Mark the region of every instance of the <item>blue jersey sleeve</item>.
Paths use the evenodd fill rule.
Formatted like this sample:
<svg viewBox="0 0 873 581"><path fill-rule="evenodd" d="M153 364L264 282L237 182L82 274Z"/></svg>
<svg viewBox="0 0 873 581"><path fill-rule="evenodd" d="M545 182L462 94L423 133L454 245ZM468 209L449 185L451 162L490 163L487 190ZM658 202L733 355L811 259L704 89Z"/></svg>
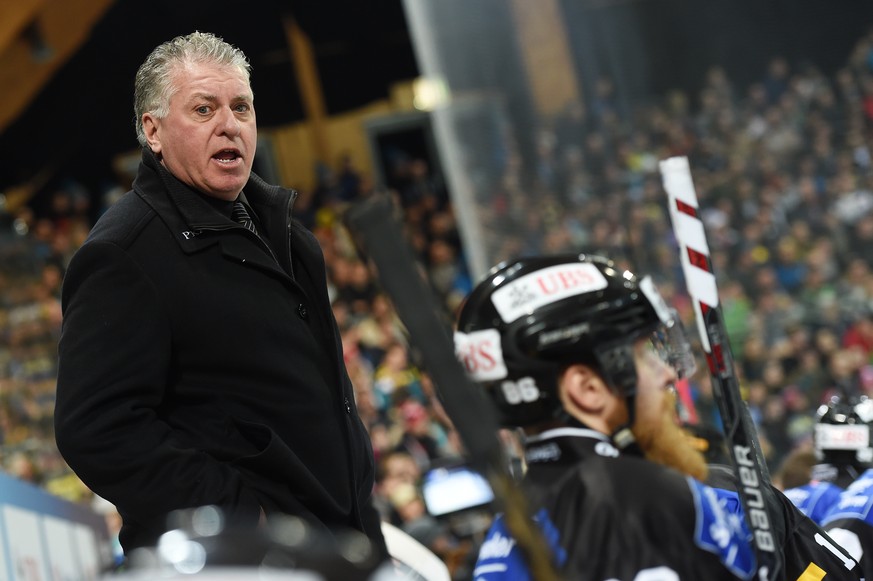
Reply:
<svg viewBox="0 0 873 581"><path fill-rule="evenodd" d="M700 548L714 554L736 576L743 579L751 579L756 569L756 561L752 544L752 536L744 521L737 494L721 489L715 489L705 485L689 477L687 480L694 499L696 514L694 541Z"/></svg>
<svg viewBox="0 0 873 581"><path fill-rule="evenodd" d="M473 575L474 581L493 581L515 579L522 581L530 581L530 576L515 541L508 532L502 515L497 515L494 520L480 548Z"/></svg>
<svg viewBox="0 0 873 581"><path fill-rule="evenodd" d="M521 551L507 529L503 515L497 515L494 520L480 548L473 575L474 581L532 581ZM558 531L551 522L546 511L542 509L533 517L545 538L551 550L555 562L559 567L566 562L567 557L566 552L560 544L560 536Z"/></svg>

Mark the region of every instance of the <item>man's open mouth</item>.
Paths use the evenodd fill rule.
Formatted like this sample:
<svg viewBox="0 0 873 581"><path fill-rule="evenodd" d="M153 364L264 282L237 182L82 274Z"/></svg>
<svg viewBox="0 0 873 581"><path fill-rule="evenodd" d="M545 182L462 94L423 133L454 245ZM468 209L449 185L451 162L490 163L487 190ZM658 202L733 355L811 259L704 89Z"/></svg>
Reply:
<svg viewBox="0 0 873 581"><path fill-rule="evenodd" d="M213 158L220 163L230 164L235 162L241 157L240 153L236 150L232 149L226 149L220 151L213 156Z"/></svg>

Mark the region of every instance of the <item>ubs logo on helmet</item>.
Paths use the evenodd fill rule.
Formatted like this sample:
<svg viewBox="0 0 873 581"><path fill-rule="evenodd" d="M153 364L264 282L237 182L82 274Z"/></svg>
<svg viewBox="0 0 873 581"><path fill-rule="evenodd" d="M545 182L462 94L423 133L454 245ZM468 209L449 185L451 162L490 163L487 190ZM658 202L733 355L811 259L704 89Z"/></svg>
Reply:
<svg viewBox="0 0 873 581"><path fill-rule="evenodd" d="M455 355L464 366L468 376L475 381L491 381L507 377L508 373L503 357L500 333L495 328L467 333L458 332L454 333Z"/></svg>
<svg viewBox="0 0 873 581"><path fill-rule="evenodd" d="M508 283L494 291L491 300L504 322L509 323L534 310L548 304L577 295L593 292L608 287L607 280L597 267L590 263L568 263L545 268L525 275Z"/></svg>

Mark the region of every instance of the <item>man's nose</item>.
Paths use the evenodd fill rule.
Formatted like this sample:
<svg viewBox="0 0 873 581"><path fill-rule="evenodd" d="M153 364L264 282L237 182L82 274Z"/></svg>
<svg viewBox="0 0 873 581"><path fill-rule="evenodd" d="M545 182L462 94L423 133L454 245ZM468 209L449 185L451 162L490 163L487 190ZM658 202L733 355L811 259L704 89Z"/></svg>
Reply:
<svg viewBox="0 0 873 581"><path fill-rule="evenodd" d="M234 136L239 134L241 125L234 113L230 108L221 108L219 112L219 122L218 126L220 131L223 133Z"/></svg>

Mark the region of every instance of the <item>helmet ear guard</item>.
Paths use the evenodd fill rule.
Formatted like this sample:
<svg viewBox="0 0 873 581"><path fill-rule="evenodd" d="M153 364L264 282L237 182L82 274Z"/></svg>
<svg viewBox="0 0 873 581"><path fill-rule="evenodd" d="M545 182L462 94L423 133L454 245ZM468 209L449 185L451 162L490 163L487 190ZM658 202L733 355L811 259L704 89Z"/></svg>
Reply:
<svg viewBox="0 0 873 581"><path fill-rule="evenodd" d="M596 347L594 350L606 382L621 395L626 397L635 395L636 391L637 377L635 364L633 342L621 341L602 347ZM633 415L633 410L629 410L629 414Z"/></svg>
<svg viewBox="0 0 873 581"><path fill-rule="evenodd" d="M639 279L631 273L619 271L612 262L602 257L571 254L519 259L498 265L475 287L462 308L455 337L456 351L471 378L492 398L504 426L527 426L565 416L556 388L560 374L568 364L585 363L595 367L607 383L627 400L632 419L637 380L633 346L638 338L649 335L670 354L667 362L675 366L694 359L674 314L666 305L649 278Z"/></svg>

